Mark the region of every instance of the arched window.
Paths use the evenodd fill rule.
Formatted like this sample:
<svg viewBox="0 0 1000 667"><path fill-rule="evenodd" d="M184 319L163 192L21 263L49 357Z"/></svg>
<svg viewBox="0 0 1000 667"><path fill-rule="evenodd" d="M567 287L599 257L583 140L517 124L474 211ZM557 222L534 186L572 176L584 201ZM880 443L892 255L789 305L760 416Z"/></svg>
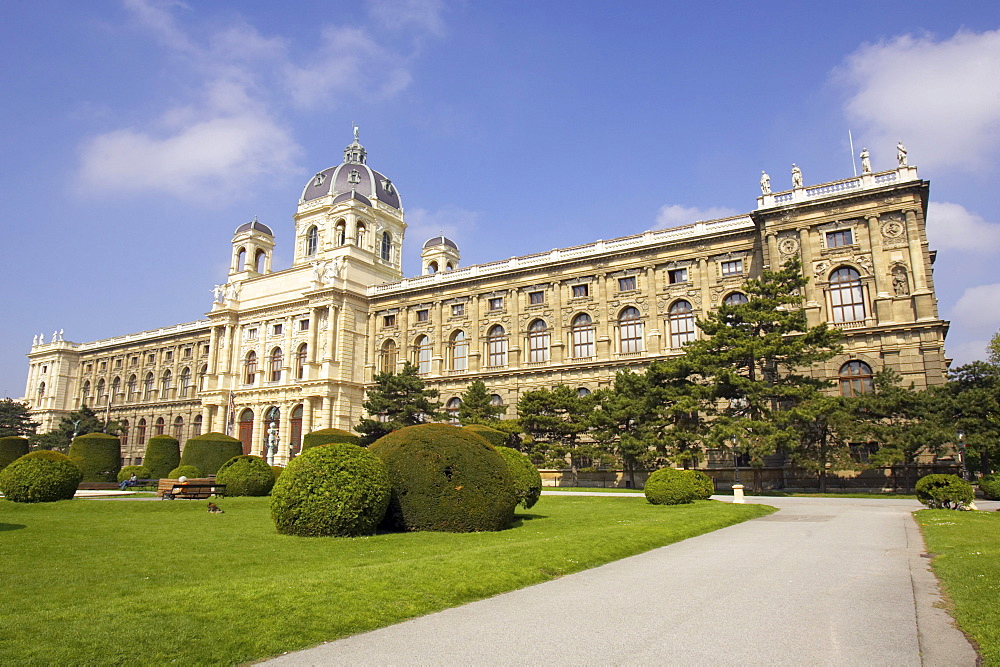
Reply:
<svg viewBox="0 0 1000 667"><path fill-rule="evenodd" d="M588 396L592 393L588 388L584 387L579 387L577 390L577 395L581 398Z"/></svg>
<svg viewBox="0 0 1000 667"><path fill-rule="evenodd" d="M449 342L450 369L454 371L465 371L468 367L468 355L469 345L465 333L461 330L457 330L451 336Z"/></svg>
<svg viewBox="0 0 1000 667"><path fill-rule="evenodd" d="M90 397L91 391L91 385L90 381L86 381L82 388L81 397L81 401L82 405L87 405Z"/></svg>
<svg viewBox="0 0 1000 667"><path fill-rule="evenodd" d="M257 372L257 356L255 351L251 351L247 353L244 364L244 384L254 384Z"/></svg>
<svg viewBox="0 0 1000 667"><path fill-rule="evenodd" d="M725 305L734 306L748 303L748 299L746 295L740 292L734 292L729 294L724 298L723 302Z"/></svg>
<svg viewBox="0 0 1000 667"><path fill-rule="evenodd" d="M445 271L448 272L453 270L454 268L453 264L450 262L449 261L446 265Z"/></svg>
<svg viewBox="0 0 1000 667"><path fill-rule="evenodd" d="M43 398L45 394L46 388L46 384L45 382L41 382L38 387L38 396L39 400Z"/></svg>
<svg viewBox="0 0 1000 667"><path fill-rule="evenodd" d="M306 233L305 246L305 252L306 256L310 256L315 255L318 249L318 228L315 226L311 226Z"/></svg>
<svg viewBox="0 0 1000 667"><path fill-rule="evenodd" d="M154 435L163 435L165 427L165 420L161 417L156 420L154 427Z"/></svg>
<svg viewBox="0 0 1000 667"><path fill-rule="evenodd" d="M490 404L496 407L503 406L504 404L502 397L497 394L492 394L490 400ZM500 416L502 417L505 415L501 414Z"/></svg>
<svg viewBox="0 0 1000 667"><path fill-rule="evenodd" d="M528 331L529 362L545 362L549 360L549 352L550 338L546 323L540 319L536 319L529 324Z"/></svg>
<svg viewBox="0 0 1000 667"><path fill-rule="evenodd" d="M385 341L382 346L380 353L380 371L383 373L394 373L396 369L397 357L397 347L394 341L390 339Z"/></svg>
<svg viewBox="0 0 1000 667"><path fill-rule="evenodd" d="M381 259L387 262L391 260L392 238L391 234L386 230L382 235L380 253Z"/></svg>
<svg viewBox="0 0 1000 667"><path fill-rule="evenodd" d="M200 435L202 430L203 416L200 414L195 416L192 427L191 433L192 437Z"/></svg>
<svg viewBox="0 0 1000 667"><path fill-rule="evenodd" d="M426 336L419 336L415 342L415 361L419 374L426 374L430 373L431 367L431 357L432 347L430 339Z"/></svg>
<svg viewBox="0 0 1000 667"><path fill-rule="evenodd" d="M184 422L183 417L179 416L174 419L172 428L173 432L173 437L180 440L182 435Z"/></svg>
<svg viewBox="0 0 1000 667"><path fill-rule="evenodd" d="M695 320L691 305L687 300L678 300L671 305L668 311L668 326L670 333L670 342L671 348L679 348L695 339Z"/></svg>
<svg viewBox="0 0 1000 667"><path fill-rule="evenodd" d="M449 418L449 422L455 424L459 423L458 413L462 403L461 399L457 397L453 397L447 401L445 408Z"/></svg>
<svg viewBox="0 0 1000 667"><path fill-rule="evenodd" d="M495 325L487 332L488 367L495 367L506 366L507 362L507 340L506 333L503 327L499 325Z"/></svg>
<svg viewBox="0 0 1000 667"><path fill-rule="evenodd" d="M161 378L161 387L160 398L167 398L172 385L172 374L170 370L166 370Z"/></svg>
<svg viewBox="0 0 1000 667"><path fill-rule="evenodd" d="M366 227L364 223L358 221L357 225L356 236L356 243L357 247L361 248L365 247L364 246L366 231Z"/></svg>
<svg viewBox="0 0 1000 667"><path fill-rule="evenodd" d="M297 379L304 379L306 374L307 361L308 357L308 343L302 343L298 348L295 359L295 371Z"/></svg>
<svg viewBox="0 0 1000 667"><path fill-rule="evenodd" d="M874 390L872 369L867 363L855 360L846 363L839 369L840 394L849 397L873 392Z"/></svg>
<svg viewBox="0 0 1000 667"><path fill-rule="evenodd" d="M337 245L342 246L346 244L346 224L344 220L340 220L336 223L335 230L335 237Z"/></svg>
<svg viewBox="0 0 1000 667"><path fill-rule="evenodd" d="M146 434L147 422L143 417L138 423L136 431L136 441L138 445L144 444L146 440Z"/></svg>
<svg viewBox="0 0 1000 667"><path fill-rule="evenodd" d="M241 247L238 252L237 259L237 270L241 271L246 270L246 260L247 252L245 248Z"/></svg>
<svg viewBox="0 0 1000 667"><path fill-rule="evenodd" d="M124 450L128 447L129 431L130 425L129 420L125 419L120 422L121 428L120 436L119 436L122 449Z"/></svg>
<svg viewBox="0 0 1000 667"><path fill-rule="evenodd" d="M137 387L137 377L133 373L128 379L126 385L126 395L128 401L134 401L136 397Z"/></svg>
<svg viewBox="0 0 1000 667"><path fill-rule="evenodd" d="M103 378L98 381L96 389L97 389L96 401L99 406L105 399L105 389L106 385ZM44 382L40 391L40 397L44 392Z"/></svg>
<svg viewBox="0 0 1000 667"><path fill-rule="evenodd" d="M640 313L638 309L634 307L628 307L623 310L619 317L620 343L620 351L623 353L637 353L643 351L643 324L640 318Z"/></svg>
<svg viewBox="0 0 1000 667"><path fill-rule="evenodd" d="M185 367L181 372L180 381L180 397L187 397L190 389L191 381L191 371L189 367Z"/></svg>
<svg viewBox="0 0 1000 667"><path fill-rule="evenodd" d="M431 261L428 265L428 273L431 274L436 274L438 271L438 265L436 261Z"/></svg>
<svg viewBox="0 0 1000 667"><path fill-rule="evenodd" d="M594 329L591 317L585 313L580 313L572 320L571 327L572 354L573 358L589 358L594 356Z"/></svg>
<svg viewBox="0 0 1000 667"><path fill-rule="evenodd" d="M264 267L265 253L263 250L258 249L255 254L254 261L254 271L258 273L262 272Z"/></svg>
<svg viewBox="0 0 1000 667"><path fill-rule="evenodd" d="M148 372L144 379L143 386L143 400L149 400L152 392L154 388L154 377L152 372Z"/></svg>
<svg viewBox="0 0 1000 667"><path fill-rule="evenodd" d="M115 398L119 395L120 391L121 383L121 378L117 376L113 380L111 384L110 400L113 402Z"/></svg>
<svg viewBox="0 0 1000 667"><path fill-rule="evenodd" d="M203 390L207 389L207 380L208 368L207 363L200 368L198 376L198 384L199 388Z"/></svg>
<svg viewBox="0 0 1000 667"><path fill-rule="evenodd" d="M272 351L270 356L269 373L269 380L272 382L278 382L281 380L281 376L283 361L283 353L280 347L275 347Z"/></svg>
<svg viewBox="0 0 1000 667"><path fill-rule="evenodd" d="M851 267L840 267L830 275L830 294L832 309L833 322L838 323L862 321L866 316L862 285L859 272Z"/></svg>

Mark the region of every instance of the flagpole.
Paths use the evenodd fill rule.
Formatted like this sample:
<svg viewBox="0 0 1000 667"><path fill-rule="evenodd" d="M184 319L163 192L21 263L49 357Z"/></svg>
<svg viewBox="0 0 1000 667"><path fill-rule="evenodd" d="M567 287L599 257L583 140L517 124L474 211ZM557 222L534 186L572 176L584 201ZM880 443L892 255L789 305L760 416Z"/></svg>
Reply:
<svg viewBox="0 0 1000 667"><path fill-rule="evenodd" d="M853 172L855 177L857 177L856 163L854 155L854 151L852 134L849 128L849 135L850 147L852 166Z"/></svg>

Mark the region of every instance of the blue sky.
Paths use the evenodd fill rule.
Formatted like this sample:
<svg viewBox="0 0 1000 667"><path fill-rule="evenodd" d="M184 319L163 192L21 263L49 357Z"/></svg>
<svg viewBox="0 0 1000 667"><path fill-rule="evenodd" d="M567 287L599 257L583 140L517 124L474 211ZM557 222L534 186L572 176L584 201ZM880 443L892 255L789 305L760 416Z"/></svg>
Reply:
<svg viewBox="0 0 1000 667"><path fill-rule="evenodd" d="M421 242L442 231L458 242L466 265L753 210L762 168L770 172L775 189L788 188L791 162L802 167L807 185L852 175L848 130L853 130L855 153L868 146L875 170L893 167L895 142L902 138L921 177L931 181L930 239L938 254L935 274L941 314L953 322L946 349L957 365L981 357L989 336L1000 327L1000 281L994 269L1000 254L1000 75L1000 4L983 2L699 3L631 2L451 2L444 0L331 0L284 5L272 2L43 1L5 3L0 10L0 156L3 289L0 335L0 396L22 396L32 335L64 328L66 340L82 342L201 318L211 305L211 286L225 281L233 229L256 216L277 232L276 267L290 265L292 217L302 186L313 173L339 163L356 121L372 167L393 178L402 196L409 224L403 269L414 276Z"/></svg>

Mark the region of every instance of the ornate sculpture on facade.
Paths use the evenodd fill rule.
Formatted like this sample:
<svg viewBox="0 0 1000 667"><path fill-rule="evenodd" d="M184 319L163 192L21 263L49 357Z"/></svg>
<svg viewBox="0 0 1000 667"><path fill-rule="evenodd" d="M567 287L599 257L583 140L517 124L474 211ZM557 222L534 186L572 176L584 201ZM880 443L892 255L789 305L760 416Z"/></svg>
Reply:
<svg viewBox="0 0 1000 667"><path fill-rule="evenodd" d="M279 440L277 424L272 420L267 431L267 439L265 445L266 452L265 452L268 465L275 465L275 458L277 453Z"/></svg>
<svg viewBox="0 0 1000 667"><path fill-rule="evenodd" d="M225 296L226 300L232 301L238 299L239 289L240 287L238 283L231 283L226 285Z"/></svg>
<svg viewBox="0 0 1000 667"><path fill-rule="evenodd" d="M907 151L903 144L901 140L897 144L897 159L899 167L907 167Z"/></svg>
<svg viewBox="0 0 1000 667"><path fill-rule="evenodd" d="M863 149L859 156L861 160L862 169L862 173L871 173L872 169L871 168L870 156L869 152L867 148L863 148Z"/></svg>
<svg viewBox="0 0 1000 667"><path fill-rule="evenodd" d="M792 177L792 188L799 188L803 187L803 179L801 169L793 162L791 173Z"/></svg>
<svg viewBox="0 0 1000 667"><path fill-rule="evenodd" d="M760 185L762 194L771 194L770 178L766 171L762 171L762 175L760 179Z"/></svg>
<svg viewBox="0 0 1000 667"><path fill-rule="evenodd" d="M33 347L38 345L38 337L36 334L33 338L32 345Z"/></svg>
<svg viewBox="0 0 1000 667"><path fill-rule="evenodd" d="M344 258L338 257L331 260L318 260L311 263L313 270L313 281L322 284L328 284L332 283L334 279L339 278L344 266Z"/></svg>
<svg viewBox="0 0 1000 667"><path fill-rule="evenodd" d="M225 285L215 285L213 288L214 298L213 303L223 303L223 298L225 291Z"/></svg>
<svg viewBox="0 0 1000 667"><path fill-rule="evenodd" d="M892 269L892 285L895 296L909 296L909 287L907 273L906 269L902 266L898 265Z"/></svg>

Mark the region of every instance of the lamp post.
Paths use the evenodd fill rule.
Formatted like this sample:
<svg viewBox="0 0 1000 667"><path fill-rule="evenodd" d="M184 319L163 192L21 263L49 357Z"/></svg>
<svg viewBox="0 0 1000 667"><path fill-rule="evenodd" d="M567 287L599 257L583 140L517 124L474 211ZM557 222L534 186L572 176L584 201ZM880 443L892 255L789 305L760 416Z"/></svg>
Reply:
<svg viewBox="0 0 1000 667"><path fill-rule="evenodd" d="M958 446L958 452L961 469L961 475L963 480L968 481L969 476L966 464L966 457L965 455L966 451L965 434L963 429L959 428L956 433L956 437Z"/></svg>
<svg viewBox="0 0 1000 667"><path fill-rule="evenodd" d="M729 441L731 447L733 452L734 472L734 482L732 486L734 498L733 501L734 504L744 504L744 485L740 482L739 475L739 460L738 439L734 436Z"/></svg>

